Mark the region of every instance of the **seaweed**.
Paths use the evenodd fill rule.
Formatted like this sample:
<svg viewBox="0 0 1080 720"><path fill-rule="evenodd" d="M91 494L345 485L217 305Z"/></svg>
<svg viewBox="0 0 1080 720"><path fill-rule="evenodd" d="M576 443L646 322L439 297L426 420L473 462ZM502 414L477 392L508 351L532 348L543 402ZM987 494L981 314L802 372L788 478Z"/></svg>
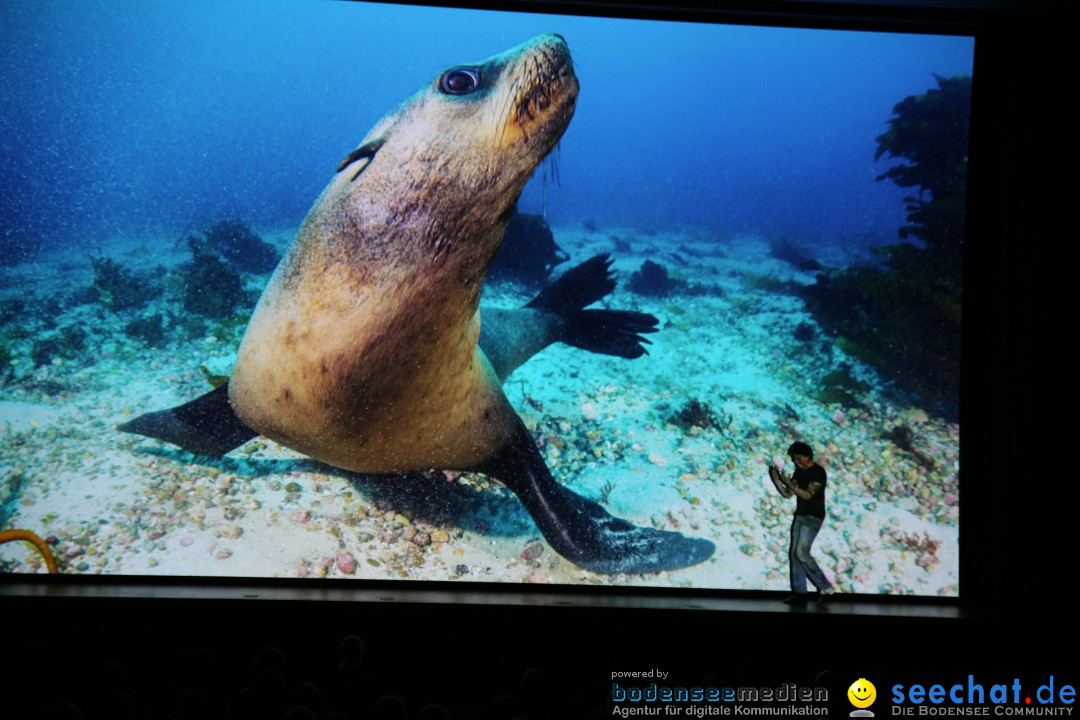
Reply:
<svg viewBox="0 0 1080 720"><path fill-rule="evenodd" d="M876 138L878 143L875 160L885 155L910 161L892 166L876 179L889 179L901 187L919 187L919 197L906 197L909 224L899 230L901 240L914 235L936 254L945 256L959 265L963 226L963 209L965 200L969 128L968 115L971 100L972 78L964 75L947 78L935 75L938 86L921 95L909 96L894 107L894 117L889 120L889 130Z"/></svg>
<svg viewBox="0 0 1080 720"><path fill-rule="evenodd" d="M188 241L201 243L204 248L218 253L224 261L241 271L257 274L265 274L273 270L280 259L277 250L258 235L242 220L224 220L214 224L203 232L204 237L200 239L193 236Z"/></svg>
<svg viewBox="0 0 1080 720"><path fill-rule="evenodd" d="M207 321L203 318L197 315L191 314L184 314L174 319L182 337L186 340L191 340L206 337L211 334Z"/></svg>
<svg viewBox="0 0 1080 720"><path fill-rule="evenodd" d="M937 464L914 447L914 433L910 428L904 425L898 425L887 433L882 434L882 438L888 440L900 449L911 454L919 464L928 470L933 470Z"/></svg>
<svg viewBox="0 0 1080 720"><path fill-rule="evenodd" d="M811 342L817 337L817 332L815 328L812 324L805 322L801 322L796 328L793 333L793 337L797 341L805 343Z"/></svg>
<svg viewBox="0 0 1080 720"><path fill-rule="evenodd" d="M245 298L242 281L238 273L223 262L216 253L208 249L194 238L189 238L189 243L193 256L193 262L185 266L183 292L181 302L185 311L208 317L220 318L230 315Z"/></svg>
<svg viewBox="0 0 1080 720"><path fill-rule="evenodd" d="M726 419L725 423L721 423L708 404L692 399L677 412L668 418L668 422L686 431L694 427L702 429L715 429L722 432L724 427L730 424L730 418Z"/></svg>
<svg viewBox="0 0 1080 720"><path fill-rule="evenodd" d="M168 338L165 327L163 314L155 314L150 316L133 319L124 326L124 333L128 336L141 341L152 348L162 348L167 344Z"/></svg>
<svg viewBox="0 0 1080 720"><path fill-rule="evenodd" d="M153 275L148 273L142 274L130 270L115 260L102 256L90 256L94 277L91 288L97 301L117 312L141 308L163 293L163 287L153 279Z"/></svg>
<svg viewBox="0 0 1080 720"><path fill-rule="evenodd" d="M838 387L826 387L818 390L815 394L816 399L824 405L838 404L847 407L855 407L860 408L864 406L859 399L852 393L848 390Z"/></svg>
<svg viewBox="0 0 1080 720"><path fill-rule="evenodd" d="M74 325L68 325L58 331L37 339L30 354L36 368L49 364L56 358L75 359L85 348L88 335L81 327Z"/></svg>
<svg viewBox="0 0 1080 720"><path fill-rule="evenodd" d="M896 544L892 549L908 551L920 554L935 555L937 550L941 545L941 541L931 539L928 532L924 531L921 536L916 533L908 533L896 528L888 526L882 529L882 534L894 541Z"/></svg>
<svg viewBox="0 0 1080 720"><path fill-rule="evenodd" d="M551 273L555 267L569 259L569 255L556 243L549 225L542 216L515 212L510 220L498 251L488 268L488 275L494 279L510 280L532 287L545 287Z"/></svg>
<svg viewBox="0 0 1080 720"><path fill-rule="evenodd" d="M833 337L842 350L876 368L883 378L914 394L949 418L958 414L961 319L961 245L966 165L967 112L971 81L969 77L937 78L938 87L922 95L909 97L895 106L889 131L878 137L877 158L886 153L911 161L891 168L877 179L888 179L904 187L920 187L919 197L907 197L908 223L897 231L901 240L920 239L921 245L905 242L875 248L871 251L883 261L879 266L857 266L841 271L819 273L815 283L798 290L823 330Z"/></svg>
<svg viewBox="0 0 1080 720"><path fill-rule="evenodd" d="M838 369L826 374L821 380L819 389L816 394L817 399L824 404L839 404L850 407L861 408L865 406L857 395L866 393L870 391L870 385L854 378L851 374L851 366L841 365Z"/></svg>
<svg viewBox="0 0 1080 720"><path fill-rule="evenodd" d="M799 422L801 419L799 412L788 403L785 403L782 408L777 408L776 412L781 421L788 421Z"/></svg>
<svg viewBox="0 0 1080 720"><path fill-rule="evenodd" d="M604 483L601 489L598 498L598 503L605 505L609 503L611 494L616 487L616 485L613 481L609 480Z"/></svg>
<svg viewBox="0 0 1080 720"><path fill-rule="evenodd" d="M915 393L947 414L955 414L959 388L960 308L959 288L927 266L912 262L903 269L854 268L835 275L820 275L816 283L804 289L803 297L821 327L835 339L840 349L876 368L883 378Z"/></svg>
<svg viewBox="0 0 1080 720"><path fill-rule="evenodd" d="M223 318L214 325L210 327L208 332L220 340L230 343L239 343L250 319L251 312L235 312Z"/></svg>
<svg viewBox="0 0 1080 720"><path fill-rule="evenodd" d="M667 269L661 265L650 260L645 260L640 269L632 274L628 286L630 291L640 295L655 297L665 297L679 289L685 288L687 282L670 277Z"/></svg>
<svg viewBox="0 0 1080 720"><path fill-rule="evenodd" d="M213 374L205 365L200 365L199 370L210 385L215 389L219 388L227 383L229 379L228 375Z"/></svg>

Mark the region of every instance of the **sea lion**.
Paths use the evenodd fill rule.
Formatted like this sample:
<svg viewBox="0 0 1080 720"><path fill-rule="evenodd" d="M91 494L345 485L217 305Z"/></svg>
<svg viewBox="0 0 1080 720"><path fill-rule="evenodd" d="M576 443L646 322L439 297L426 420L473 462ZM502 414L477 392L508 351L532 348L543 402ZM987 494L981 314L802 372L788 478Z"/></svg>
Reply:
<svg viewBox="0 0 1080 720"><path fill-rule="evenodd" d="M559 342L598 353L633 359L647 354L644 345L650 342L641 335L656 332L658 319L651 314L631 311L584 309L607 295L616 287L609 256L602 253L569 270L524 306L516 309L481 307L483 321L478 345L501 384L520 365L550 345ZM260 435L236 416L228 398L228 385L215 383L215 389L191 401L169 409L145 414L119 426L121 431L139 434L172 443L197 455L219 457Z"/></svg>
<svg viewBox="0 0 1080 720"><path fill-rule="evenodd" d="M379 122L344 161L303 222L294 243L274 273L258 303L240 345L229 384L185 406L137 418L119 429L157 437L192 448L221 449L255 431L338 468L365 473L395 474L439 468L482 472L501 481L519 497L554 550L580 566L601 572L654 572L697 564L713 555L713 543L674 532L638 527L608 514L600 505L557 484L525 427L501 390L501 379L551 339L553 326L574 326L547 305L560 305L566 294L524 310L548 330L523 329L511 314L492 313L493 334L483 345L479 297L486 269L495 254L520 193L537 166L557 144L572 117L579 87L566 41L559 35L544 35L480 63L451 67ZM635 356L644 327L632 313L610 324L603 321L580 332L596 350Z"/></svg>

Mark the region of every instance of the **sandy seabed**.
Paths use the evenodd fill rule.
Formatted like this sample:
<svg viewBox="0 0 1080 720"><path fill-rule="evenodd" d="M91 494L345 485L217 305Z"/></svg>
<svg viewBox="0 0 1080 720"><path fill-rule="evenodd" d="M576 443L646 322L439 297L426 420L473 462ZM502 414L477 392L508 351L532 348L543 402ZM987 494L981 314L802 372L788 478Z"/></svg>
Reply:
<svg viewBox="0 0 1080 720"><path fill-rule="evenodd" d="M821 338L812 350L792 338L797 326L814 321L797 298L777 292L761 279L811 283L814 277L770 256L767 241L752 236L721 241L700 232L643 234L630 228L599 231L555 228L556 239L577 263L601 252L612 252L621 284L601 305L653 313L661 320L646 356L629 362L559 345L548 348L510 376L503 389L533 432L556 478L624 519L711 540L718 548L712 559L692 568L647 575L603 575L580 569L548 548L513 494L480 475L439 472L404 481L350 475L259 437L218 460L203 459L154 440L118 433L116 425L144 412L180 404L210 389L200 366L227 373L235 346L214 336L174 341L155 350L122 334L123 321L97 305L65 308L58 322L81 325L91 336L85 354L32 367L28 336L12 344L12 364L0 386L0 504L5 528L25 528L49 538L64 573L439 580L782 590L788 587L788 534L795 501L780 497L766 475L766 462L779 460L795 438L810 443L828 474L828 519L814 547L815 557L842 592L955 596L959 591L959 426L927 413L876 382L874 373ZM68 252L0 271L0 296L65 293L90 284L93 276L85 253ZM629 293L626 282L646 257L662 264L697 291L657 298ZM871 386L855 408L822 403L815 396L821 377L842 363ZM149 251L146 241L121 240L106 254L135 269L184 263L182 248ZM46 572L39 555L28 544L0 544L0 565L14 573ZM693 399L708 405L716 422L704 427L676 425L671 419ZM519 289L497 285L485 291L485 303L513 308L529 300ZM911 430L915 452L898 448L886 435L901 425ZM290 232L264 236L283 249Z"/></svg>

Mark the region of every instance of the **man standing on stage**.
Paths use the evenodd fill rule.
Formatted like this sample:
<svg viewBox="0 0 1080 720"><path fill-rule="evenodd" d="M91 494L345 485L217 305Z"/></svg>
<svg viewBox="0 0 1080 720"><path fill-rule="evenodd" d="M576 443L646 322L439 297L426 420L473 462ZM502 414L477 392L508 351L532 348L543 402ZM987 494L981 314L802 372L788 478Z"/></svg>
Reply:
<svg viewBox="0 0 1080 720"><path fill-rule="evenodd" d="M813 449L804 442L795 442L789 448L787 453L796 466L794 474L790 477L770 464L769 473L778 490L786 497L797 496L797 505L791 528L790 561L790 581L793 594L783 602L794 605L805 605L807 601L807 577L819 591L818 604L825 603L836 590L811 555L811 547L826 517L825 504L825 494L827 478L825 469L813 462Z"/></svg>

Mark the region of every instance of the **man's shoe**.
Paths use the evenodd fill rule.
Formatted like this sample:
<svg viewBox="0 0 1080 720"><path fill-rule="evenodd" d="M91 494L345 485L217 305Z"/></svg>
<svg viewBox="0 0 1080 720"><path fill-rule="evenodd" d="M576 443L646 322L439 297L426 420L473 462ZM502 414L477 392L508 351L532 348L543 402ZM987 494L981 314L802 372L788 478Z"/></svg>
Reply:
<svg viewBox="0 0 1080 720"><path fill-rule="evenodd" d="M808 598L806 593L795 593L781 601L785 604L796 607L806 606L808 603Z"/></svg>
<svg viewBox="0 0 1080 720"><path fill-rule="evenodd" d="M836 593L835 587L831 587L823 592L819 592L816 601L819 606L831 601Z"/></svg>

